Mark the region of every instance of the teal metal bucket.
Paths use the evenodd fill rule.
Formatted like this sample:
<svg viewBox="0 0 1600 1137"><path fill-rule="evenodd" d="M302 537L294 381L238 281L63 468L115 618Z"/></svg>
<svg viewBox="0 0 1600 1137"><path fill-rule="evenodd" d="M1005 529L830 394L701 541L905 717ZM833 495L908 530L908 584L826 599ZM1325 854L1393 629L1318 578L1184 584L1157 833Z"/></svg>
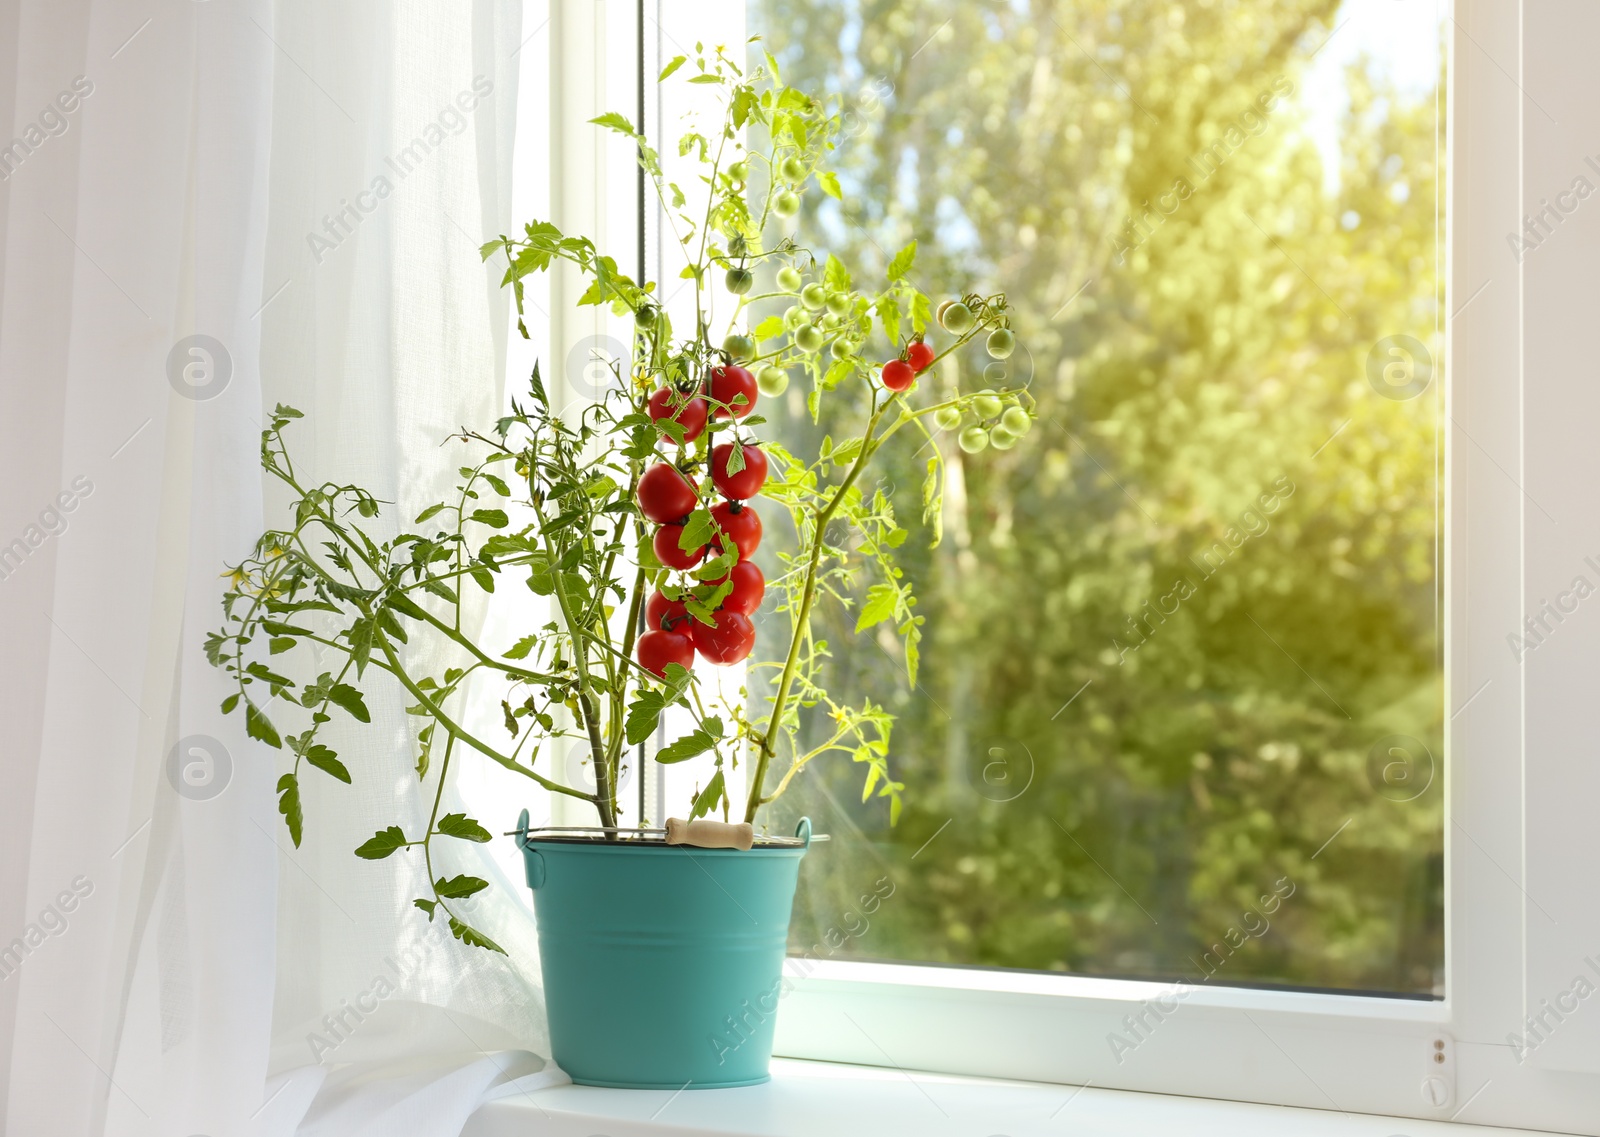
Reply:
<svg viewBox="0 0 1600 1137"><path fill-rule="evenodd" d="M677 1090L747 1086L768 1081L777 1005L783 993L783 965L800 861L810 846L811 822L802 818L797 829L798 845L732 850L589 838L547 838L527 835L528 814L523 810L516 834L534 901L552 1048L556 1064L580 1085Z"/></svg>

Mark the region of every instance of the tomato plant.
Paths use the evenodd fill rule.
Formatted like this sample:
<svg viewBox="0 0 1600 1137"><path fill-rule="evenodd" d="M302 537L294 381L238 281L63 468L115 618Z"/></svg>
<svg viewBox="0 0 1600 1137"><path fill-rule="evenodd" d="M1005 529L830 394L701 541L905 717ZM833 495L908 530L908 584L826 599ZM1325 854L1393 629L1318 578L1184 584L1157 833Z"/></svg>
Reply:
<svg viewBox="0 0 1600 1137"><path fill-rule="evenodd" d="M223 628L206 639L207 657L237 684L221 709L243 715L249 736L290 756L278 785L280 811L297 847L305 823L300 787L309 767L344 783L353 779L320 730L338 715L369 723L368 691L396 686L413 717L414 776L438 783L428 821L388 825L355 851L371 860L417 850L429 866L430 893L414 904L466 943L498 950L454 905L488 882L433 872L435 840L488 841L488 828L463 814L439 814L444 785L456 756L471 751L551 792L590 803L613 836L627 809L617 788L638 746L654 736L667 708L682 708L694 725L670 746L673 761L704 757L708 772L688 811L755 819L807 764L827 754L850 755L897 819L902 788L889 767L892 716L869 700L838 699L819 683L823 651L808 633L818 603L854 609L858 633L886 623L901 639L909 682L915 685L922 620L894 553L907 537L885 492L861 489L863 471L902 429L929 440L922 518L936 544L941 534L945 431L966 454L1016 445L1032 422L1032 401L1022 390L961 390L954 368L928 369L980 337L998 359L1014 350L1004 295L967 294L934 306L910 281L918 247L908 242L869 283L835 257L798 246L775 221L803 209L808 185L841 196L828 159L844 131L839 107L783 84L772 59L748 75L719 49L694 62L693 80L723 93L723 121L709 136L690 131L679 148L710 192L694 207L629 120L615 113L594 120L633 139L640 164L689 254L693 309L662 303L657 282L632 280L591 241L538 220L482 246L484 260L502 261L524 334L525 280L562 260L590 282L577 303L606 308L633 337L626 357L610 361L618 382L575 410L552 398L535 366L526 392L488 429L462 429L456 491L403 523L362 487L312 479L292 461L285 433L301 412L280 405L261 434L261 464L290 494L289 522L263 533L228 575ZM805 410L816 420L823 400L838 400L857 427L805 458L759 436L758 396L783 396L793 377L806 383ZM746 681L765 713L753 717L744 702L707 706L695 661L731 666L749 658L768 589L786 626L779 658L753 661ZM545 611L525 627L474 626L469 596L526 586ZM771 581L752 558L762 554L762 503L796 535ZM545 771L576 742L584 748L594 784L568 785ZM502 718L486 728L467 713L467 685L475 694L494 689ZM799 745L802 709L829 717L831 737L807 750ZM732 761L748 769L746 801L729 801L722 772ZM707 291L721 283L726 327L711 328ZM752 193L754 168L780 173ZM745 133L765 139L763 150L746 150ZM661 78L690 62L675 57Z"/></svg>

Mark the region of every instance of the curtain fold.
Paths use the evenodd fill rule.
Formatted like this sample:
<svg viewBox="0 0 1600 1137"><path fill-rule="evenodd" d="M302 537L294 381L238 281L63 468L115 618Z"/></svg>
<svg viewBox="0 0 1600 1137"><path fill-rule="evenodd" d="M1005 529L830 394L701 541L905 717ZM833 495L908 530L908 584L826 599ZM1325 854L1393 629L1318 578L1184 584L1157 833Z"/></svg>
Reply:
<svg viewBox="0 0 1600 1137"><path fill-rule="evenodd" d="M282 522L283 492L263 484L256 458L264 415L280 401L307 413L289 437L307 478L361 483L389 503L388 525L402 525L454 483L439 444L453 430L500 413L507 307L476 245L510 227L510 169L523 31L518 0L459 3L281 0L164 0L138 7L93 0L15 0L0 11L0 513L0 712L10 728L0 800L0 1119L7 1134L128 1134L455 1133L483 1095L541 1069L547 1049L532 927L520 881L504 879L485 848L450 849L448 868L496 880L473 914L512 956L464 948L410 906L426 884L415 858L360 862L350 851L383 824L425 821L433 789L412 772L411 722L398 692L371 698L374 725L332 735L355 784L305 775L306 841L293 850L273 792L287 755L245 738L239 717L220 715L225 677L206 663L201 644L219 624L224 565L240 560L266 524Z"/></svg>

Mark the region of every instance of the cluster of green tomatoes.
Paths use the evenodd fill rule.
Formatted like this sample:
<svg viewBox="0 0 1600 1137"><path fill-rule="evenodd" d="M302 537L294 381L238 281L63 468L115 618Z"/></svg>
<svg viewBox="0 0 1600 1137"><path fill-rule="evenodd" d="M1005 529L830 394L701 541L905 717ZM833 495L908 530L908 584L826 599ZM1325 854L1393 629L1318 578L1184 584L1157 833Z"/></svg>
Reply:
<svg viewBox="0 0 1600 1137"><path fill-rule="evenodd" d="M967 454L976 454L991 446L998 450L1009 450L1032 428L1032 417L1013 394L997 392L985 387L966 404L971 418L959 407L944 407L934 413L934 421L943 430L960 430L957 443ZM1005 378L1006 370L1003 362L1012 355L1016 346L1014 334L1009 328L1001 327L991 332L985 342L986 351L994 362L985 367L985 378L993 382ZM975 317L966 303L957 300L941 303L936 313L936 320L953 335L964 335L974 327Z"/></svg>

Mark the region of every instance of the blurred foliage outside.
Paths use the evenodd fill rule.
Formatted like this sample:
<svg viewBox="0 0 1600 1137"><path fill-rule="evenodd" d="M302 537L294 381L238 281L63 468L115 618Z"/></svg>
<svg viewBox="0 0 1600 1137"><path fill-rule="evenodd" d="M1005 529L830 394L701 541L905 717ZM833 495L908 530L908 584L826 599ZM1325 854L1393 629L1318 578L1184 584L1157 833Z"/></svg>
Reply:
<svg viewBox="0 0 1600 1137"><path fill-rule="evenodd" d="M1368 380L1369 356L1384 336L1413 335L1439 358L1438 103L1400 96L1371 65L1347 67L1338 177L1330 178L1298 97L1312 55L1339 23L1336 0L1073 1L750 0L748 23L794 83L832 91L844 102L852 135L838 161L846 203L807 199L797 238L877 267L912 236L920 240L919 278L950 293L1007 289L1021 345L1001 383L984 380L978 354L921 382L968 387L1029 384L1041 417L1014 451L964 456L948 435L938 439L950 465L941 545L910 541L900 554L927 618L919 687L911 692L892 636L853 635L854 614L834 605L818 627L833 648L831 686L866 693L897 715L890 764L907 787L905 815L892 829L881 802L860 803L860 769L814 765L780 804L774 830L807 812L837 838L807 858L790 949L797 954L1408 993L1443 993L1441 582L1438 575L1441 375L1414 399L1383 397ZM909 438L880 461L901 515L920 512L921 440ZM771 412L791 441L813 432L798 382ZM763 631L768 656L787 619L774 613Z"/></svg>

